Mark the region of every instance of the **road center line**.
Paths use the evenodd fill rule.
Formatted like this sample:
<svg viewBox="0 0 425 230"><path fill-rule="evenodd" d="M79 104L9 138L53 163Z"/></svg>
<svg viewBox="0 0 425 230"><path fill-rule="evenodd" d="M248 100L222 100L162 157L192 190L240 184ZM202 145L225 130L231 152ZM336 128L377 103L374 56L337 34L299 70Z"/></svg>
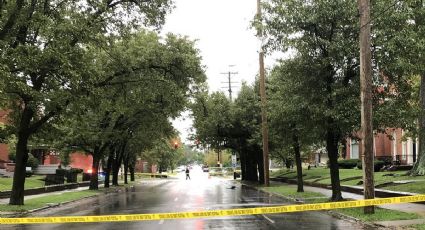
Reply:
<svg viewBox="0 0 425 230"><path fill-rule="evenodd" d="M267 220L273 224L276 222L274 221L265 215L263 214L261 215Z"/></svg>
<svg viewBox="0 0 425 230"><path fill-rule="evenodd" d="M178 201L178 197L177 196L174 200L175 202Z"/></svg>

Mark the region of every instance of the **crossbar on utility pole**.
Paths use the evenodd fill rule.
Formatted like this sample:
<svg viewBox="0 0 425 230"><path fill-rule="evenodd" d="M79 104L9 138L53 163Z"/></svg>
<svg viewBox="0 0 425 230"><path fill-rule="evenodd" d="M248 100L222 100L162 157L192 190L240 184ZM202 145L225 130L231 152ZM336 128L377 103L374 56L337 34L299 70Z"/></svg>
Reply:
<svg viewBox="0 0 425 230"><path fill-rule="evenodd" d="M260 78L260 88L261 106L262 128L262 133L263 153L264 175L264 186L270 186L269 179L269 161L268 130L266 106L267 104L265 88L265 80L264 57L264 53L262 43L259 52L259 64L260 70L259 68ZM261 11L261 1L257 0L257 16L259 20L262 16ZM258 29L258 35L263 43L263 32L261 28Z"/></svg>
<svg viewBox="0 0 425 230"><path fill-rule="evenodd" d="M360 48L360 69L361 113L361 148L362 146L361 152L363 168L364 194L364 199L372 199L375 197L374 184L374 164L373 143L372 108L372 74L371 51L371 39L370 34L371 30L370 19L370 0L358 0L358 5L360 16L360 34L359 38ZM374 213L374 206L367 206L363 208L365 214L370 214Z"/></svg>
<svg viewBox="0 0 425 230"><path fill-rule="evenodd" d="M224 74L228 75L228 82L222 82L228 84L228 88L229 96L230 101L232 101L232 88L233 88L231 84L236 82L232 82L231 79L231 75L235 75L239 73L238 72L234 72L228 71L229 72L222 73L220 74Z"/></svg>

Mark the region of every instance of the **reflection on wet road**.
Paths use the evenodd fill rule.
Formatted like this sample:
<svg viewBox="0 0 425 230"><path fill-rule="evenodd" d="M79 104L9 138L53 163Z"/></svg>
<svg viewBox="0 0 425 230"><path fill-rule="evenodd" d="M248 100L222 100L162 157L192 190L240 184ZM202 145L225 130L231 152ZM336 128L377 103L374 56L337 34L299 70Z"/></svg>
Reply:
<svg viewBox="0 0 425 230"><path fill-rule="evenodd" d="M84 200L76 203L37 213L36 216L95 215L122 214L157 213L162 212L195 211L248 207L285 204L285 200L238 184L230 180L211 178L199 168L194 168L191 173L192 180L185 180L184 175L180 174L178 179L144 181L127 190L92 199ZM172 220L149 221L139 222L62 224L2 226L2 229L88 229L92 230L101 229L191 229L328 229L332 230L343 229L365 229L362 225L337 219L328 215L324 212L305 212L297 213L232 217L224 217L204 219Z"/></svg>

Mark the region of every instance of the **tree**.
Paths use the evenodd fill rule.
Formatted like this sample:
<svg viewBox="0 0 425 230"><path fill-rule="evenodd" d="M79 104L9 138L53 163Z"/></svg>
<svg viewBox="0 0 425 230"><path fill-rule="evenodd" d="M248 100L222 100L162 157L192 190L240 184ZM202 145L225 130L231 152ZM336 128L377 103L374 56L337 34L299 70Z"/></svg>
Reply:
<svg viewBox="0 0 425 230"><path fill-rule="evenodd" d="M173 133L168 119L176 117L185 107L192 92L196 92L197 86L205 80L205 76L201 66L198 52L194 47L193 43L185 38L169 34L164 40L152 32L140 31L113 43L107 53L100 51L96 60L98 65L97 88L92 89L85 99L71 104L74 106L70 116L71 124L67 124L64 128L69 129L66 133L72 134L70 144L78 146L93 156L93 171L97 172L101 159L105 157L105 153L109 148L109 154L107 162L107 185L109 180L109 173L112 168L112 185L118 185L118 171L122 163L128 168L130 159L134 159L134 154L141 152L143 148L140 144L166 137ZM138 133L153 134L149 136L142 136L146 141L136 141L132 138L141 137ZM92 179L90 189L97 189L97 179ZM135 146L141 147L140 151L136 150ZM131 148L129 153L129 143ZM97 178L97 174L92 177Z"/></svg>
<svg viewBox="0 0 425 230"><path fill-rule="evenodd" d="M176 163L180 156L181 152L177 150L170 144L169 139L159 139L154 143L153 147L145 151L142 155L144 159L147 159L150 164L154 164L158 166L159 168L159 173L168 171L168 169L172 169L174 168Z"/></svg>
<svg viewBox="0 0 425 230"><path fill-rule="evenodd" d="M332 200L342 200L338 166L337 162L339 143L354 130L358 123L358 116L356 112L358 108L358 84L354 84L358 79L358 67L357 42L354 38L358 37L355 2L349 1L320 1L308 2L297 0L282 1L276 0L269 0L264 5L265 11L263 19L256 19L255 26L263 26L264 31L270 38L266 45L269 50L286 51L290 48L307 62L308 74L298 79L300 84L310 91L308 97L308 105L313 107L313 114L320 123L314 131L321 134L317 136L323 136L330 161L330 167L332 191Z"/></svg>
<svg viewBox="0 0 425 230"><path fill-rule="evenodd" d="M419 137L419 145L418 158L411 172L414 175L425 175L425 141L420 141L425 139L425 70L425 62L423 54L425 50L423 45L425 32L423 28L425 21L425 9L424 2L419 0L408 0L404 1L395 1L390 5L385 1L373 1L373 8L376 15L373 19L374 23L374 27L372 31L374 35L374 57L379 68L380 74L384 80L382 85L386 92L385 96L385 100L397 105L396 113L386 118L398 121L398 126L392 126L402 128L410 132L415 137ZM417 96L413 93L417 80L415 79L419 79L420 92Z"/></svg>
<svg viewBox="0 0 425 230"><path fill-rule="evenodd" d="M239 153L239 156L241 164L241 179L249 181L257 181L262 184L264 183L264 167L262 147L261 126L261 111L258 82L258 81L253 85L249 85L243 83L240 91L234 103L232 115L232 128L229 132L230 139L229 146L234 152Z"/></svg>
<svg viewBox="0 0 425 230"><path fill-rule="evenodd" d="M282 151L279 155L283 154L287 155L290 150L294 157L297 168L297 176L298 192L303 192L302 166L301 155L301 151L318 142L321 142L314 130L317 123L316 116L311 115L315 113L314 106L309 104L309 99L310 89L306 88L304 84L300 84L300 79L306 79L310 74L310 69L306 68L307 62L300 56L295 56L294 58L282 61L272 70L269 85L269 109L272 138L272 145L273 152ZM280 158L286 161L285 156Z"/></svg>
<svg viewBox="0 0 425 230"><path fill-rule="evenodd" d="M17 138L16 157L16 163L10 205L23 205L25 174L25 165L28 158L28 140L48 122L65 110L69 103L79 97L82 93L87 92L93 81L91 77L96 75L92 67L94 59L87 44L92 43L101 46L112 36L104 36L112 31L121 32L126 28L135 27L141 24L157 26L161 25L171 6L171 0L137 1L80 1L80 5L72 1L19 1L0 1L0 8L2 12L0 18L0 39L1 61L0 82L2 98L10 102L10 108L13 112L11 125ZM127 24L120 21L124 13L129 19Z"/></svg>
<svg viewBox="0 0 425 230"><path fill-rule="evenodd" d="M253 181L263 183L264 178L263 161L261 147L260 124L260 109L258 91L253 87L249 86L244 83L239 94L234 103L230 102L223 93L215 92L210 95L206 92L199 93L191 107L194 119L194 123L193 127L197 130L194 138L202 143L205 147L209 147L217 151L217 161L221 153L226 149L230 149L239 154L241 164L242 180Z"/></svg>

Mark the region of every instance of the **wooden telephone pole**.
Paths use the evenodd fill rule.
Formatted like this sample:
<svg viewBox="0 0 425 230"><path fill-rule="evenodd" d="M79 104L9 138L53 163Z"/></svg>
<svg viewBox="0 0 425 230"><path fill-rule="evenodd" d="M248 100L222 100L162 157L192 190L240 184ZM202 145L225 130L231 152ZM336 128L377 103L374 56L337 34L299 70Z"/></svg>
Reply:
<svg viewBox="0 0 425 230"><path fill-rule="evenodd" d="M371 40L370 35L371 31L370 18L370 0L358 0L358 5L360 17L360 74L361 106L361 152L363 168L364 194L364 199L371 199L375 198L374 183L374 165L373 142L372 110L372 74L371 51ZM374 213L374 206L367 206L363 209L365 214L370 214Z"/></svg>
<svg viewBox="0 0 425 230"><path fill-rule="evenodd" d="M226 82L221 82L229 85L227 86L229 87L221 87L223 88L227 88L229 93L229 98L231 102L232 100L232 91L233 93L232 87L233 89L232 83L234 84L238 82L232 82L231 80L231 76L234 75L238 74L238 72L233 72L229 70L230 71L222 73L220 74L228 75L228 81ZM234 65L229 65L229 67L231 67Z"/></svg>
<svg viewBox="0 0 425 230"><path fill-rule="evenodd" d="M263 153L264 175L264 186L270 186L269 179L269 159L268 136L268 130L266 106L267 100L266 101L265 82L264 56L263 45L262 43L259 52L259 59L260 71L259 69L260 77L260 90L261 104L262 126L262 133ZM260 0L257 0L257 17L261 19L261 4ZM263 33L261 27L258 31L258 36L263 43Z"/></svg>

